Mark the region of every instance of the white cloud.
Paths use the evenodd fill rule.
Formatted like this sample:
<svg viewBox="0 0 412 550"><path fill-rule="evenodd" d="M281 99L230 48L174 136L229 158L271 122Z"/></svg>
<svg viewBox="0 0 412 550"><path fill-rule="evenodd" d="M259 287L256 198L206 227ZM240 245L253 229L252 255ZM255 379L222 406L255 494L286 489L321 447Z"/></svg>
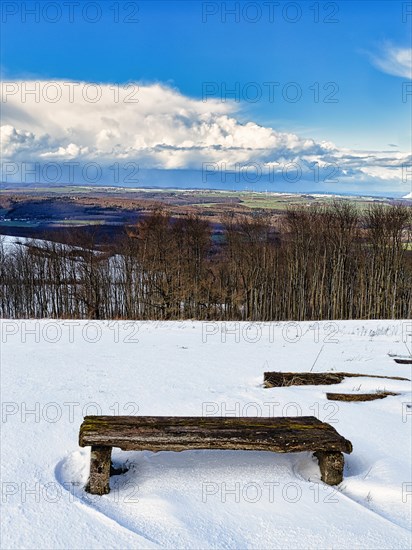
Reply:
<svg viewBox="0 0 412 550"><path fill-rule="evenodd" d="M50 158L54 157L64 159L74 159L87 154L89 152L88 147L80 147L74 143L70 143L65 147L60 146L57 151L47 152L40 153L39 156L43 158Z"/></svg>
<svg viewBox="0 0 412 550"><path fill-rule="evenodd" d="M11 86L3 85L3 119L6 124L3 146L5 155L12 154L28 153L23 140L16 137L28 135L37 155L43 144L42 157L57 156L70 158L87 153L92 158L114 157L139 159L149 166L153 165L168 168L198 168L200 162L219 160L232 164L254 158L260 158L272 151L308 151L319 146L312 140L304 140L293 134L279 132L252 122L242 124L232 115L233 105L215 100L202 101L185 97L177 91L157 84L146 86L135 87L131 99L129 91L117 89L109 85L91 85L87 83L54 82L18 82ZM97 102L90 101L97 96L101 96ZM60 101L52 101L60 94Z"/></svg>
<svg viewBox="0 0 412 550"><path fill-rule="evenodd" d="M142 168L181 169L202 170L202 163L224 163L228 170L237 164L256 163L279 168L280 173L285 163L296 162L311 175L311 163L317 162L320 167L337 166L341 178L369 178L373 181L401 181L403 164L408 160L407 155L399 152L357 152L338 148L331 142L320 142L259 125L251 121L243 124L237 120L234 104L211 100L206 102L184 96L176 90L159 84L141 86L131 85L127 88L106 84L102 85L56 81L22 81L2 84L3 106L2 149L3 159L18 162L52 161L57 162L78 160L99 162L107 165L117 160L134 161Z"/></svg>
<svg viewBox="0 0 412 550"><path fill-rule="evenodd" d="M412 79L412 48L405 48L397 47L391 44L386 44L378 54L371 54L371 61L377 68L386 73L391 75L409 79Z"/></svg>

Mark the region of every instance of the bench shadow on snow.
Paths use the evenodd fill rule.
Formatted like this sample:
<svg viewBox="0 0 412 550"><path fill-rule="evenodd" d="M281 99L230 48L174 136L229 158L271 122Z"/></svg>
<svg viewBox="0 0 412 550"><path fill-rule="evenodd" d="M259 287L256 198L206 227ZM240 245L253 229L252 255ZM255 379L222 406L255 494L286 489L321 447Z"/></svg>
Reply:
<svg viewBox="0 0 412 550"><path fill-rule="evenodd" d="M56 479L66 491L70 491L70 498L113 521L144 538L150 543L162 545L164 533L178 525L183 529L186 521L190 522L190 513L182 517L182 510L202 510L207 514L207 508L213 506L213 501L202 503L202 483L226 483L228 487L239 481L246 484L252 481L260 483L277 482L283 485L296 483L303 487L315 483L321 483L318 464L311 452L289 453L275 453L263 451L203 450L191 450L179 452L124 451L114 448L112 455L113 467L118 468L127 468L127 472L110 477L110 494L101 496L87 494L84 489L89 476L90 448L85 448L71 453L60 461L55 468ZM368 471L368 462L345 456L348 467L345 466L345 478L354 478Z"/></svg>
<svg viewBox="0 0 412 550"><path fill-rule="evenodd" d="M180 487L186 476L194 479L218 479L222 481L253 475L256 479L263 480L267 477L272 481L277 479L301 482L320 481L320 474L317 460L311 452L285 453L276 453L264 451L214 450L186 450L181 452L165 451L156 452L148 451L123 451L113 447L112 458L112 471L110 481L111 490L116 488L122 480L126 482L137 482L142 488L146 486L149 490L152 486L161 485L165 488L174 486L177 481ZM55 468L56 479L68 491L72 486L80 489L73 494L82 495L89 476L90 456L90 448L85 448L71 453L60 461Z"/></svg>
<svg viewBox="0 0 412 550"><path fill-rule="evenodd" d="M109 515L112 519L116 518L123 507L127 517L131 513L139 513L147 509L147 504L151 502L162 503L169 508L173 501L202 503L202 488L205 483L225 483L229 485L237 482L248 483L252 481L260 483L268 482L308 484L320 481L320 473L317 461L310 452L288 453L275 453L263 451L203 450L190 450L179 452L123 451L113 448L112 459L114 468L128 469L124 474L110 476L110 492L107 496L89 495L84 489L89 476L90 448L85 448L71 453L57 464L55 471L56 479L66 491L70 491L73 502L77 499ZM142 506L131 511L130 504L135 504L140 501Z"/></svg>

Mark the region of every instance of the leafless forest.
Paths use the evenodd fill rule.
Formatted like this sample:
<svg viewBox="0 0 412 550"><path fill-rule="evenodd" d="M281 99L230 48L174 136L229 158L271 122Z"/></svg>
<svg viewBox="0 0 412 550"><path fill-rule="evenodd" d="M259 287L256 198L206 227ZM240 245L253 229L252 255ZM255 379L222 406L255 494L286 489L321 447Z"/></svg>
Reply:
<svg viewBox="0 0 412 550"><path fill-rule="evenodd" d="M400 204L392 206L374 204L361 214L348 202L337 202L332 206L289 210L281 219L260 213L253 216L226 215L222 220L223 233L217 238L208 222L200 216L189 215L174 219L166 211L157 210L136 225L125 228L124 235L115 242L105 246L97 245L92 238L77 238L73 232L71 243L33 242L26 246L2 246L0 252L0 300L1 316L9 318L145 319L195 319L269 321L281 320L363 319L368 318L391 319L412 317L412 293L411 208Z"/></svg>

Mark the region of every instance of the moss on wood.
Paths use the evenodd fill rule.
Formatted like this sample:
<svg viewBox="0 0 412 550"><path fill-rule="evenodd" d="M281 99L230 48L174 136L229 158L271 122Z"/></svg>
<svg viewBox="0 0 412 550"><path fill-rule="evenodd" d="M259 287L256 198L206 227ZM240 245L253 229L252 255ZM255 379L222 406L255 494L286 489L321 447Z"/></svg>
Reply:
<svg viewBox="0 0 412 550"><path fill-rule="evenodd" d="M179 451L189 449L228 449L263 450L279 452L318 451L333 451L352 452L352 445L331 426L312 416L304 417L277 417L273 418L259 417L181 417L89 416L84 419L80 429L79 442L82 447L90 445L118 447L124 450L172 450Z"/></svg>

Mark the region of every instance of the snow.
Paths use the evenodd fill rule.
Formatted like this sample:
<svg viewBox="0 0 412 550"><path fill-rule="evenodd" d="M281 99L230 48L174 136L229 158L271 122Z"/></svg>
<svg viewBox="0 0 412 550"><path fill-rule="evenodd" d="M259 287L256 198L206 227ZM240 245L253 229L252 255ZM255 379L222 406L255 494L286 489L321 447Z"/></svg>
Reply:
<svg viewBox="0 0 412 550"><path fill-rule="evenodd" d="M8 253L13 251L20 246L26 246L29 244L38 245L40 246L51 242L49 241L36 239L25 237L20 237L5 235L0 235L0 249L3 248L4 252Z"/></svg>
<svg viewBox="0 0 412 550"><path fill-rule="evenodd" d="M372 378L349 378L335 386L313 386L263 389L263 372L269 370L317 372L335 370L412 378L410 365L395 364L393 356L407 356L411 347L412 321L345 321L330 323L293 323L105 322L35 320L1 322L2 454L2 548L314 548L411 548L411 463L411 387L410 382ZM128 462L129 472L111 478L111 494L100 497L85 494L90 450L78 447L78 429L85 414L296 416L313 415L328 422L353 443L354 453L345 456L344 481L336 488L322 484L317 463L310 453L282 454L244 451L124 452L114 448L113 461L118 465ZM367 392L386 389L401 395L364 403L327 402L325 391Z"/></svg>
<svg viewBox="0 0 412 550"><path fill-rule="evenodd" d="M412 190L411 192L403 197L405 199L412 199Z"/></svg>

